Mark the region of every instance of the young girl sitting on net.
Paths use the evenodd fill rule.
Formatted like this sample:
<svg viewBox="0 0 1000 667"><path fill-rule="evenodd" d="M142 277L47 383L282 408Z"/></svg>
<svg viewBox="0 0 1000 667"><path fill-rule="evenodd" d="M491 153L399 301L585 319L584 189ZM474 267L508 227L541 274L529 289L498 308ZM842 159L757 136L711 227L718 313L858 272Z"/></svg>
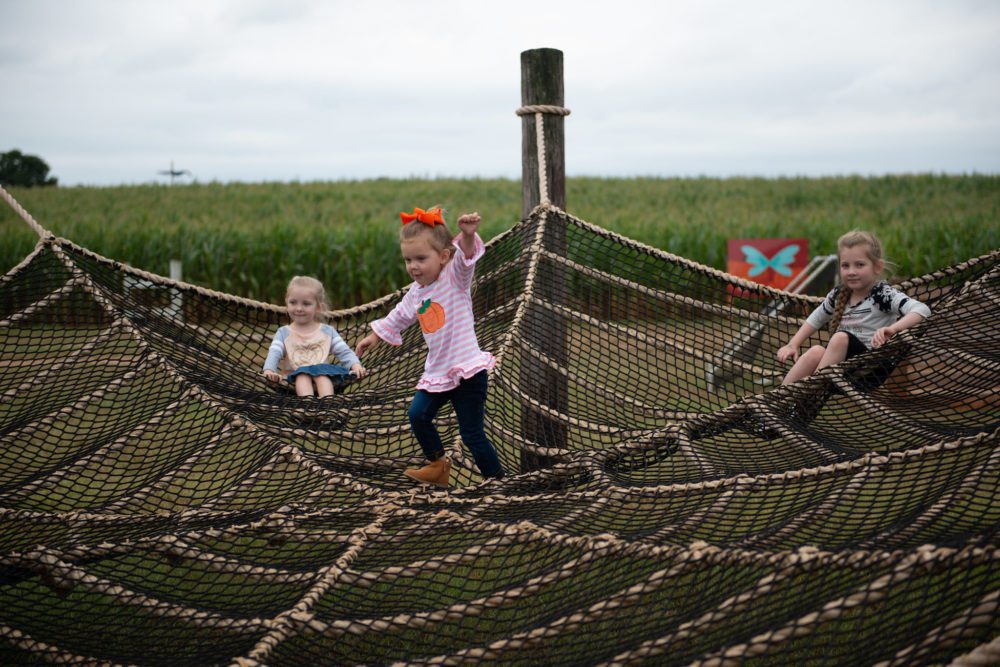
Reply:
<svg viewBox="0 0 1000 667"><path fill-rule="evenodd" d="M484 478L501 478L505 474L495 449L484 433L484 413L489 371L496 364L493 356L479 348L474 328L471 288L476 262L484 255L484 245L477 232L481 217L477 213L463 215L457 220L462 233L453 238L438 207L425 211L418 208L411 214L401 213L400 247L407 271L414 281L400 302L386 317L370 323L374 331L358 343L355 350L360 357L383 341L396 345L402 345L401 331L418 321L428 348L424 371L409 409L410 425L428 463L419 469L408 469L404 474L418 481L445 487L449 484L450 463L434 423L438 411L449 401L455 409L462 441L472 453L476 464Z"/></svg>
<svg viewBox="0 0 1000 667"><path fill-rule="evenodd" d="M284 379L277 369L282 358L290 370L284 380L295 387L296 394L300 396L331 396L334 392L334 385L343 383L350 373L361 378L366 372L358 358L333 327L323 323L323 313L327 308L325 291L322 283L314 278L296 275L287 286L285 301L290 324L279 328L270 345L263 369L266 378L279 383ZM349 367L326 363L331 354Z"/></svg>
<svg viewBox="0 0 1000 667"><path fill-rule="evenodd" d="M924 304L906 295L879 279L886 264L880 242L871 232L851 231L840 237L838 244L841 284L830 291L820 306L811 313L791 340L777 351L777 358L782 364L790 360L795 362L783 380L783 384L793 383L811 375L820 369L881 346L897 333L917 324L930 315L930 309ZM799 348L804 341L829 322L833 333L827 346L814 345L800 357Z"/></svg>

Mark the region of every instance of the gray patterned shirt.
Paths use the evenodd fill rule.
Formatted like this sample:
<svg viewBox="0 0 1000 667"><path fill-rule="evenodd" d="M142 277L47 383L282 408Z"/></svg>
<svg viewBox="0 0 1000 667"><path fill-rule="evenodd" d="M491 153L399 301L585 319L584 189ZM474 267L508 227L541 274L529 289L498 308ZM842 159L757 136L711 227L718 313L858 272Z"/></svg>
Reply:
<svg viewBox="0 0 1000 667"><path fill-rule="evenodd" d="M846 307L837 331L846 331L857 337L867 348L871 349L871 340L875 332L880 328L892 325L901 317L911 312L917 312L925 318L931 314L929 307L922 303L907 296L884 281L878 281L865 299L854 305ZM817 330L821 330L831 319L835 308L837 295L844 286L838 286L830 291L822 303L807 317L806 322Z"/></svg>

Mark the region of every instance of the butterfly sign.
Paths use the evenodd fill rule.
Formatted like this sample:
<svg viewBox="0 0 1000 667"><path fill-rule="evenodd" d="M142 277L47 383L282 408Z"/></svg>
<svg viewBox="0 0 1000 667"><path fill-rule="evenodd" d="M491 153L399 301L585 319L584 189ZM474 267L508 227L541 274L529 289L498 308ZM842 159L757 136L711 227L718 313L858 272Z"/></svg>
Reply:
<svg viewBox="0 0 1000 667"><path fill-rule="evenodd" d="M784 289L806 265L808 261L808 240L804 238L783 239L778 237L765 239L729 239L728 244L727 271L731 274L779 289Z"/></svg>

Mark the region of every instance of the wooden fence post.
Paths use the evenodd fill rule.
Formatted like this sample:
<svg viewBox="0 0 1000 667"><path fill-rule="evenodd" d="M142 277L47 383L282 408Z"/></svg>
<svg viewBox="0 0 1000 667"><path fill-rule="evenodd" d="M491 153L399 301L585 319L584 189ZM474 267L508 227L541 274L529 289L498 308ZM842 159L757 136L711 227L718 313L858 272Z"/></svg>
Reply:
<svg viewBox="0 0 1000 667"><path fill-rule="evenodd" d="M521 52L521 84L522 106L541 105L564 106L563 53L557 49L543 48ZM565 171L565 147L564 116L555 114L544 114L543 119L545 147L546 174L549 198L552 204L564 210L566 202ZM535 118L533 114L522 115L522 219L526 217L541 201L539 189L539 169Z"/></svg>
<svg viewBox="0 0 1000 667"><path fill-rule="evenodd" d="M564 106L563 55L560 50L545 48L521 52L522 106L541 105ZM521 388L525 395L561 414L568 414L568 394L565 376L525 351L521 357ZM565 179L564 115L543 114L545 175L549 202L565 211ZM561 369L567 367L566 324L560 316L535 304L531 306L524 328L536 337L533 341L538 350ZM522 218L526 218L541 201L537 136L535 114L522 114ZM567 443L567 430L565 422L525 405L522 414L522 431L525 438L540 447L564 449ZM564 271L543 260L536 267L535 296L548 304L566 304ZM566 256L566 229L563 219L555 220L549 215L542 242L547 250L560 256ZM530 448L522 449L521 470L528 471L552 465L554 459Z"/></svg>

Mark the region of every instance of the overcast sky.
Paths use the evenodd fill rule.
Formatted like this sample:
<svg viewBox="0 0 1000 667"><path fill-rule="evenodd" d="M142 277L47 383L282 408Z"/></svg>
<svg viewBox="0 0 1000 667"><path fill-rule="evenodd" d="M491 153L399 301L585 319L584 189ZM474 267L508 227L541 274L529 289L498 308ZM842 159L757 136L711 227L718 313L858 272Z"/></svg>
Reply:
<svg viewBox="0 0 1000 667"><path fill-rule="evenodd" d="M816 3L810 0L494 1L194 0L190 1L0 0L0 151L15 149L44 158L62 185L166 182L157 172L170 166L190 170L198 181L303 181L392 177L520 177L520 52L548 46L565 52L567 175L632 176L806 175L1000 172L1000 3L996 0L843 0Z"/></svg>

